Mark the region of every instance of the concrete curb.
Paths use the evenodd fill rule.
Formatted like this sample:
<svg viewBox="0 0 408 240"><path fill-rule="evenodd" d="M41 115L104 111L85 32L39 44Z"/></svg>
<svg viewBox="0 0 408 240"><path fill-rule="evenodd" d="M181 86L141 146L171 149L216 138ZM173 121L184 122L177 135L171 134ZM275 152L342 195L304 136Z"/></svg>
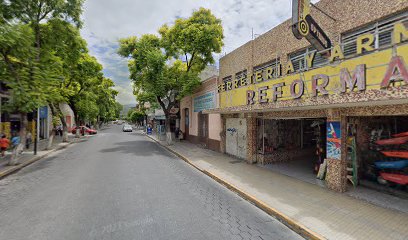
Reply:
<svg viewBox="0 0 408 240"><path fill-rule="evenodd" d="M75 142L69 142L68 144L61 146L59 146L51 150L43 155L33 157L33 158L22 163L18 165L10 167L10 168L4 171L0 172L0 179L1 179L10 175L33 163L50 155L50 154L62 149L66 148L70 145L76 143L81 142L83 141L77 141L79 142L73 141Z"/></svg>
<svg viewBox="0 0 408 240"><path fill-rule="evenodd" d="M317 240L327 239L315 232L311 230L302 224L292 219L283 213L274 208L270 206L253 196L240 189L239 188L214 174L209 172L206 170L199 167L186 157L175 151L167 146L164 145L149 135L145 135L164 148L172 153L190 165L213 179L219 183L225 186L256 206L270 215L276 218L285 225L306 239Z"/></svg>

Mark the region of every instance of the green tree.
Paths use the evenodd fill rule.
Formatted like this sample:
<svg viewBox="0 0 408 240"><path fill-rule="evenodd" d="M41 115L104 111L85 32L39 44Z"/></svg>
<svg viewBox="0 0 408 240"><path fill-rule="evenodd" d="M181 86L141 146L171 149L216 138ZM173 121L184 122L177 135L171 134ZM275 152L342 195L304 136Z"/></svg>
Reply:
<svg viewBox="0 0 408 240"><path fill-rule="evenodd" d="M163 25L159 31L160 37L150 34L143 35L139 38L135 37L131 37L120 40L120 48L118 54L126 58L130 58L129 63L130 77L133 81L136 90L141 92L140 96L153 102L156 101L164 111L166 118L166 127L168 143L170 144L172 139L170 131L170 110L178 104L179 99L190 94L200 85L199 74L209 63L214 63L213 53L219 53L223 45L223 31L220 20L213 15L210 10L202 8L194 12L190 18L186 19L177 19L173 26Z"/></svg>
<svg viewBox="0 0 408 240"><path fill-rule="evenodd" d="M46 51L42 49L43 37L41 29L42 23L58 19L75 24L79 27L81 24L80 16L82 12L82 8L83 0L38 0L34 1L28 0L15 0L11 1L0 1L0 8L1 11L0 22L22 23L31 27L34 37L30 39L33 45L36 49L35 53L35 57L31 57L26 60L30 63L29 70L29 77L32 85L38 79L45 78L50 82L48 86L42 88L37 94L41 93L45 90L47 93L46 97L42 95L39 99L47 98L47 102L55 102L54 98L58 98L58 92L52 86L56 84L55 79L59 74L61 69L59 65L61 62L56 59L52 52ZM25 136L27 122L26 115L23 119L21 127L21 135ZM17 87L21 90L14 89L13 91L22 91L23 89L21 85L13 87ZM21 145L24 146L26 137L22 137ZM51 110L55 116L55 108L51 103ZM29 95L33 94L25 92Z"/></svg>
<svg viewBox="0 0 408 240"><path fill-rule="evenodd" d="M114 113L115 120L116 120L120 118L120 114L123 109L123 105L118 102L115 102Z"/></svg>
<svg viewBox="0 0 408 240"><path fill-rule="evenodd" d="M130 116L130 122L135 123L141 124L143 121L145 116L144 112L143 112L139 110L135 110L137 111L133 111Z"/></svg>
<svg viewBox="0 0 408 240"><path fill-rule="evenodd" d="M17 112L21 114L22 124L20 135L22 144L17 148L21 149L25 142L26 128L28 123L27 118L27 113L31 112L43 105L47 103L46 94L52 88L48 79L54 77L46 73L46 69L42 68L39 62L31 60L37 56L37 51L32 44L34 37L32 30L27 25L17 24L12 25L3 23L0 27L0 52L1 56L0 65L0 78L9 88L10 98L6 105L6 109L10 112ZM17 156L13 156L10 164L17 164Z"/></svg>

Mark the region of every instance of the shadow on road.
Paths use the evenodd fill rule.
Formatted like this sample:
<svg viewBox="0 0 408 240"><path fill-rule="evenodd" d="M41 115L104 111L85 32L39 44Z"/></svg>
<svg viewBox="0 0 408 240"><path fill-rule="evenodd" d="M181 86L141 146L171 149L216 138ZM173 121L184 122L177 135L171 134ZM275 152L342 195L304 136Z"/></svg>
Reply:
<svg viewBox="0 0 408 240"><path fill-rule="evenodd" d="M46 158L41 161L37 161L37 163L30 166L30 167L22 169L21 172L26 173L24 174L31 173L44 169L48 168L50 164L51 164L53 160L57 159L57 156L51 156Z"/></svg>
<svg viewBox="0 0 408 240"><path fill-rule="evenodd" d="M138 140L128 141L114 143L115 147L100 150L100 152L107 153L119 152L125 154L133 154L139 156L146 156L159 155L163 156L172 157L170 153L163 149L155 143L153 142L142 139Z"/></svg>

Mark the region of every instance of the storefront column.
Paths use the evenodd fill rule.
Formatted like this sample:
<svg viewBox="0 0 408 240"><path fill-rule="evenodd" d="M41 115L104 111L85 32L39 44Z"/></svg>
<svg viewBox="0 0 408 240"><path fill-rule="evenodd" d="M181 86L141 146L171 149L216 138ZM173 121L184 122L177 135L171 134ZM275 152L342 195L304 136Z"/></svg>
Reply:
<svg viewBox="0 0 408 240"><path fill-rule="evenodd" d="M256 151L257 147L256 144L256 116L253 114L248 114L247 119L247 162L251 164L256 163L257 158L256 157Z"/></svg>
<svg viewBox="0 0 408 240"><path fill-rule="evenodd" d="M347 189L347 173L346 150L346 132L347 120L346 116L341 116L340 112L336 110L328 110L328 117L327 119L328 123L333 122L340 122L341 136L337 136L340 138L340 145L341 153L339 159L331 158L328 153L327 164L327 168L326 181L328 188L338 192L345 192ZM329 130L328 133L329 138Z"/></svg>

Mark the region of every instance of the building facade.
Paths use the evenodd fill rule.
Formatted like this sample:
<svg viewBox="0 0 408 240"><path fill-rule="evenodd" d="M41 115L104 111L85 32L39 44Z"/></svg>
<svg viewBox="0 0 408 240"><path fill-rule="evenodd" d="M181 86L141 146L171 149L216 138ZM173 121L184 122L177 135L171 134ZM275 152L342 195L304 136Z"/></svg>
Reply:
<svg viewBox="0 0 408 240"><path fill-rule="evenodd" d="M331 48L318 51L308 41L296 39L291 30L292 21L288 20L255 39L247 43L220 59L220 81L217 87L219 102L219 108L203 111L209 114L221 114L222 127L221 142L221 151L245 160L250 163L270 164L297 162L312 172L316 173L323 168L324 163L326 185L331 189L341 192L346 191L350 183L355 185L369 181L394 183L389 174L394 174L403 179L407 178L406 173L400 170L391 171L372 167L376 160L391 161L384 152L392 151L406 157L406 150L394 144L392 148L376 143L380 140L392 138L408 132L408 50L408 2L396 0L385 1L375 0L322 0L315 5L326 14L311 8L311 15L327 34L332 44Z"/></svg>
<svg viewBox="0 0 408 240"><path fill-rule="evenodd" d="M221 141L220 132L221 134L221 117L219 113L211 114L203 114L203 111L218 108L217 89L218 77L214 74L203 81L200 87L196 90L194 94L184 98L180 102L180 128L184 135L185 139L197 144L200 144L206 148L216 151L220 151ZM209 77L208 73L205 77Z"/></svg>

